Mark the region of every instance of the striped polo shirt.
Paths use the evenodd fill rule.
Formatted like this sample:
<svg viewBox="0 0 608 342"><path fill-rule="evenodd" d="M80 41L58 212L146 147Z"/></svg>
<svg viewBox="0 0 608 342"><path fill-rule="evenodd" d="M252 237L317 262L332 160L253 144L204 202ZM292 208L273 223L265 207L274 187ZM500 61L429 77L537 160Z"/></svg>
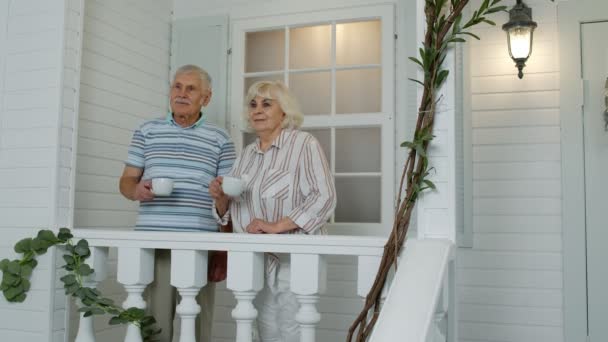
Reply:
<svg viewBox="0 0 608 342"><path fill-rule="evenodd" d="M157 196L151 201L141 202L135 230L184 231L218 231L218 224L211 211L212 199L208 192L208 185L215 177L228 173L232 167L236 156L233 142L225 130L205 121L204 114L193 126L183 128L174 121L170 112L165 119L158 119L145 122L135 131L128 151L127 166L143 169L142 180L162 177L171 178L174 182L174 188L170 196Z"/></svg>

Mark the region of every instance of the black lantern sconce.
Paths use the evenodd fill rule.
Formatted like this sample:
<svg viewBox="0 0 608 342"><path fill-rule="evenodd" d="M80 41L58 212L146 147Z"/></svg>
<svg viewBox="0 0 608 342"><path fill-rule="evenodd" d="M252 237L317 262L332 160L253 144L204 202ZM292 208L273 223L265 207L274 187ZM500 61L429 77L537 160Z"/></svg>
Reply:
<svg viewBox="0 0 608 342"><path fill-rule="evenodd" d="M526 61L529 57L532 51L533 30L537 27L537 23L532 20L532 9L524 4L521 0L517 0L516 4L509 12L509 21L502 26L503 30L507 33L509 52L512 59L513 59L518 70L518 78L523 78L523 70Z"/></svg>

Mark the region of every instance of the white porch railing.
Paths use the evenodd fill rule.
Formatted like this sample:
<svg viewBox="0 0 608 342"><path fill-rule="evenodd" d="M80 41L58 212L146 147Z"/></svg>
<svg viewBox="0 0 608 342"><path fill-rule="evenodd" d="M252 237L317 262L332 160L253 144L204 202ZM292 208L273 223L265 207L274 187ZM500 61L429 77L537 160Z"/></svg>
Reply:
<svg viewBox="0 0 608 342"><path fill-rule="evenodd" d="M291 288L301 305L295 319L300 323L301 342L314 342L316 327L322 317L315 307L320 295L325 290L326 278L325 255L357 256L358 260L357 293L361 296L366 295L375 277L386 239L375 237L285 235L265 235L171 232L138 232L123 230L77 229L73 233L77 239L83 238L88 240L92 254L89 261L96 272L88 279L88 286L94 286L105 278L106 272L105 268L109 247L118 248L117 281L123 285L128 295L122 307L147 308L142 294L147 285L153 281L154 249L171 249L171 285L176 287L182 299L175 312L181 317L180 342L194 342L194 321L200 309L195 300L196 294L207 282L207 251L219 250L228 251L228 265L227 288L233 292L238 303L231 313L237 324L236 342L251 342L252 325L258 314L252 302L264 284L264 252L291 254ZM413 325L423 324L422 330L428 331L433 325L441 324L440 320L422 321L416 315L421 312L433 311L437 304L445 273L445 253L452 250L448 242L428 243L424 241L413 240L408 243L394 284L385 307L391 310L389 314L382 312L378 326L372 337L372 341L400 341L427 342L426 335L418 335L405 339L401 332L395 335L392 324L397 324L406 331L410 331ZM95 342L92 319L81 317L76 342ZM124 342L138 342L142 340L137 326L129 326ZM420 298L415 305L401 306L403 293ZM415 266L419 262L426 266Z"/></svg>

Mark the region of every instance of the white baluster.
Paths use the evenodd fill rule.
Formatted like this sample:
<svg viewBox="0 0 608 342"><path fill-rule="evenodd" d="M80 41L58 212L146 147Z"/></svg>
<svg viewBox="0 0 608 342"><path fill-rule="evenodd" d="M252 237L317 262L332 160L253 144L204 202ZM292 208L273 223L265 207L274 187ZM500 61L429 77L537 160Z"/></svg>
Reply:
<svg viewBox="0 0 608 342"><path fill-rule="evenodd" d="M290 277L291 291L295 294L301 307L296 315L296 320L300 326L300 342L314 342L316 325L320 322L321 316L316 308L316 304L319 298L319 293L325 292L326 280L326 263L324 258L320 255L308 254L291 254L291 272Z"/></svg>
<svg viewBox="0 0 608 342"><path fill-rule="evenodd" d="M357 294L361 297L366 298L375 280L381 261L381 256L358 256L357 279ZM383 289L381 296L381 306L384 305L384 301L386 297L386 285Z"/></svg>
<svg viewBox="0 0 608 342"><path fill-rule="evenodd" d="M107 247L90 247L91 255L86 261L89 266L94 269L94 273L83 279L83 287L95 288L102 281L106 278L107 274L106 263L107 263L108 249ZM80 313L80 317L79 326L75 342L95 342L93 319L94 316L84 317L84 313ZM80 308L84 306L82 303L79 303Z"/></svg>
<svg viewBox="0 0 608 342"><path fill-rule="evenodd" d="M180 342L195 342L195 324L196 316L200 313L201 309L199 305L195 300L201 288L207 284L208 252L197 250L171 250L171 285L176 287L181 297L181 301L176 308L176 313L181 317L181 325Z"/></svg>
<svg viewBox="0 0 608 342"><path fill-rule="evenodd" d="M236 252L228 251L228 258L227 288L233 291L238 304L232 311L232 317L236 320L237 326L237 331L236 342L251 342L252 338L252 323L256 318L258 313L252 303L257 293L262 289L264 282L264 257L263 253L246 252Z"/></svg>
<svg viewBox="0 0 608 342"><path fill-rule="evenodd" d="M117 279L124 287L127 293L127 297L123 304L123 308L127 309L133 307L144 309L147 307L146 303L143 299L142 294L148 284L152 283L154 276L154 249L128 248L118 248L118 264ZM127 332L125 338L125 342L141 342L142 338L140 330L137 326L130 324L127 328Z"/></svg>

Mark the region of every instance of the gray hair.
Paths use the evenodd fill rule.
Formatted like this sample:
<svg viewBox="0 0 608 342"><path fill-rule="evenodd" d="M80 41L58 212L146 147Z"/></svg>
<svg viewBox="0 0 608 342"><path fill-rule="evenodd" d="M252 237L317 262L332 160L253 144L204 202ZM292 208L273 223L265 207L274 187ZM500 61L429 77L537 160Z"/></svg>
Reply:
<svg viewBox="0 0 608 342"><path fill-rule="evenodd" d="M248 119L248 103L257 96L275 100L279 103L281 110L286 114L281 126L284 128L296 129L301 127L304 117L297 100L290 90L281 81L263 80L264 81L259 81L250 86L246 95L243 114L243 118L246 124L246 129L251 132L252 128Z"/></svg>
<svg viewBox="0 0 608 342"><path fill-rule="evenodd" d="M202 84L206 83L209 89L213 88L212 87L212 81L211 77L208 72L201 68L195 65L190 64L181 66L177 69L173 78L174 83L177 76L183 74L196 74L200 79Z"/></svg>

